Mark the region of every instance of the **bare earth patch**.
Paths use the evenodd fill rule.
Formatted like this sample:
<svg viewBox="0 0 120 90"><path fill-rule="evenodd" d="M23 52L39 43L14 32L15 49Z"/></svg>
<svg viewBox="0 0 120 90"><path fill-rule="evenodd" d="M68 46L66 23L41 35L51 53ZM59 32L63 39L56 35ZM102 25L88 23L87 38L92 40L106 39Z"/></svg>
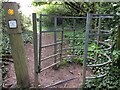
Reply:
<svg viewBox="0 0 120 90"><path fill-rule="evenodd" d="M82 83L82 77L83 79L82 72L82 66L78 64L74 63L71 63L71 64L61 67L57 70L55 70L52 68L50 68L40 73L39 74L39 82L41 86L42 87L44 88L45 87L56 82L63 81L61 80L66 80L74 77L78 77L77 78L72 80L65 83L60 84L52 87L57 88L79 88L79 87ZM29 72L30 79L32 87L34 84L34 63L33 44L28 43L25 47L25 49L27 61ZM5 80L6 87L7 86L15 85L16 84L16 80L14 67L13 63L10 63L8 67L9 71ZM42 36L43 40L43 44L46 44L53 41L53 36L52 38L50 34L47 34ZM43 49L43 51L42 56L45 57L51 53L53 49L54 48L50 47L46 49ZM53 58L52 58L48 60L47 60L42 63L42 67L45 67L53 63ZM87 74L88 76L90 73L88 69ZM46 38L47 36L47 40Z"/></svg>

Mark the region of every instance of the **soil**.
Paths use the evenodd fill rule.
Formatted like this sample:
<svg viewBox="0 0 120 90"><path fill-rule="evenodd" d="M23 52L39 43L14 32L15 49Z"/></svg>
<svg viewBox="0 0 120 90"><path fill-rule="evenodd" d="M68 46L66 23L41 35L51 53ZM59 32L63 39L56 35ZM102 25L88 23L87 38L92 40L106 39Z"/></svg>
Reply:
<svg viewBox="0 0 120 90"><path fill-rule="evenodd" d="M39 82L41 86L42 88L43 86L43 88L52 84L56 82L62 81L65 80L72 78L77 77L77 78L67 82L54 86L51 87L54 88L79 88L79 87L82 83L83 78L82 73L82 69L83 69L81 65L76 63L70 63L72 64L68 64L61 67L56 70L52 68L52 67L40 73L39 74ZM29 43L26 45L25 46L25 50L29 72L30 81L32 86L34 85L34 53L33 44ZM15 72L13 63L10 63L8 67L9 70L8 71L7 76L5 80L5 86L10 87L10 86L14 86L16 83L16 79ZM42 39L44 40L42 41L43 45L44 45L52 43L54 39L53 38L51 35L52 34L43 34ZM42 58L43 58L49 55L53 55L52 54L54 51L53 47L50 47L42 49ZM48 60L42 62L41 66L42 68L47 67L47 66L52 64L54 60L54 58L52 58ZM89 69L88 71L87 69L87 75L91 74L90 73Z"/></svg>

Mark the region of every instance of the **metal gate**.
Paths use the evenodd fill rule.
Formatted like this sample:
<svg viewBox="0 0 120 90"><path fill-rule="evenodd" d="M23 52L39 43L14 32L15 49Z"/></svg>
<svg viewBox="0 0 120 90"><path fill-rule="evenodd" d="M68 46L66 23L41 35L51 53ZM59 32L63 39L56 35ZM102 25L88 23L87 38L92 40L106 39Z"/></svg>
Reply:
<svg viewBox="0 0 120 90"><path fill-rule="evenodd" d="M99 67L104 66L110 63L110 57L107 55L102 55L109 60L105 61L107 62L98 63L100 64L96 63L88 65L86 64L89 64L88 61L91 62L93 62L88 60L97 60L99 58L99 54L97 52L95 55L95 59L91 58L88 57L88 55L89 49L88 51L89 40L91 36L94 37L92 36L96 37L96 40L93 41L98 45L104 42L100 41L101 36L109 34L110 36L111 32L107 30L101 30L101 19L104 18L113 18L112 15L103 15L87 14L87 17L80 17L66 16L62 16L50 15L40 14L40 18L38 18L36 17L36 13L33 13L33 24L34 48L34 59L35 77L35 87L38 87L38 74L39 74L45 70L50 68L52 67L56 68L59 63L64 59L62 58L68 57L65 55L65 51L68 50L72 50L72 55L69 55L70 58L74 59L75 55L75 51L74 42L73 42L73 47L66 47L66 41L64 37L65 31L69 31L68 32L72 31L73 33L73 41L76 39L75 34L77 32L76 27L76 21L79 19L86 20L86 29L85 42L84 55L83 72L83 88L84 86L87 78L88 79L100 77L102 77L106 75L106 73L105 73L102 75L95 76L90 77L86 77L86 71L87 67ZM52 30L43 30L43 17L52 17L53 25L54 26ZM47 34L45 33L52 33L53 37L53 41L48 44L43 44L43 35ZM90 27L92 18L94 19L98 19L98 26L97 30L93 30ZM45 49L46 48L53 48L52 54L44 57L43 58L42 54ZM68 29L65 28L65 19L72 19L73 23L71 29L70 28ZM49 66L42 66L42 63L45 61L50 59L50 57L53 61L53 63L48 65ZM59 21L60 20L62 25L61 28L57 28L57 25ZM79 77L74 77L67 80L62 81L65 82L78 78ZM39 35L37 33L37 29L38 23L36 22L39 22ZM50 85L53 86L57 84L55 84ZM108 45L110 46L109 49L109 50L111 49L110 47L112 46ZM38 36L39 36L39 42L38 40ZM45 87L50 87L49 85ZM58 34L59 32L59 35L56 35ZM106 45L105 42L104 44ZM97 33L94 33L95 32ZM58 37L59 36L59 39Z"/></svg>
<svg viewBox="0 0 120 90"><path fill-rule="evenodd" d="M111 19L112 19L114 15L109 15L93 14L87 14L86 27L85 43L84 54L83 75L83 87L84 87L87 80L91 79L102 78L107 75L112 56L111 53L112 55L112 50L111 50L113 43L112 38L110 38L110 42L106 41L106 38L112 37L112 32L110 27L112 27L108 24L106 29L102 28L102 23L101 25L102 20L107 19L108 22L110 18ZM89 57L89 51L90 53L89 46L90 43L96 43L97 47L98 45L100 49L98 50L102 49L104 51L96 52L95 51L93 58ZM96 20L97 24L97 28L95 28L91 27L91 23L92 19L98 19ZM89 68L91 69L91 76L87 77L86 76L86 69ZM104 52L108 51L106 52L109 52L104 54ZM108 47L103 47L103 46L107 46ZM106 24L105 22L104 24ZM94 52L93 50L92 52ZM103 53L100 53L101 52ZM102 58L103 57L105 58ZM101 58L103 59L100 59Z"/></svg>

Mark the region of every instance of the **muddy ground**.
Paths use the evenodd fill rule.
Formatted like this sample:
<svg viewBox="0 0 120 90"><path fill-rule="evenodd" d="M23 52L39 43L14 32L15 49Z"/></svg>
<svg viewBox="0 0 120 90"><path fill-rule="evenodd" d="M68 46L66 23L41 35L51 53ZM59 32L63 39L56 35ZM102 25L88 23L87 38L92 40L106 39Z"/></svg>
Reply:
<svg viewBox="0 0 120 90"><path fill-rule="evenodd" d="M82 69L83 69L81 65L76 63L72 63L61 67L56 70L55 70L52 68L50 68L40 73L39 74L39 82L42 88L43 86L43 88L50 85L51 84L65 80L72 78L76 77L78 77L74 79L65 83L60 84L52 87L57 88L78 88L82 83L83 76L82 75ZM29 43L26 45L25 46L25 50L27 61L26 61L28 66L29 72L30 81L32 86L34 85L34 57L33 44ZM14 67L13 63L10 63L8 66L8 71L5 81L5 85L8 87L14 86L16 83L16 79ZM51 35L52 34L44 34L42 37L43 40L42 41L43 45L49 44L49 43L53 42L54 39L53 38ZM49 48L42 49L42 58L46 57L47 56L52 54L53 52L53 47L47 47ZM42 63L42 68L47 67L47 66L52 64L54 61L54 59L52 58L43 62ZM87 75L89 75L89 69L87 72Z"/></svg>

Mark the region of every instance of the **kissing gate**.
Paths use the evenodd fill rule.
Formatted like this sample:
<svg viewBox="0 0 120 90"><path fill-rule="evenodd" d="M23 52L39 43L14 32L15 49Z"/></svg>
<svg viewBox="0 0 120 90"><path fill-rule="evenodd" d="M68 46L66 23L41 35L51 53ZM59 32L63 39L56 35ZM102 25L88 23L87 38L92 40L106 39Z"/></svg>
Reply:
<svg viewBox="0 0 120 90"><path fill-rule="evenodd" d="M112 41L110 40L108 44L107 38L112 37L112 33L110 29L108 29L110 26L107 29L102 27L102 20L107 21L111 19L109 18L113 18L113 15L92 14L87 14L87 17L82 17L66 16L62 16L50 15L40 14L40 18L38 18L36 17L36 13L33 13L33 27L34 45L34 55L35 81L35 86L38 87L38 74L39 74L52 67L56 68L58 64L62 62L66 57L70 58L73 61L75 57L82 58L83 58L83 81L82 85L84 89L84 87L87 80L96 78L100 78L104 77L107 73L109 66L109 64L111 61L110 57L111 53L110 53L112 46ZM75 42L77 39L81 40L81 37L77 38L76 35L79 32L85 32L84 47L84 48L79 47L79 49L75 47ZM45 30L43 27L44 22L43 19L44 17L51 18L52 24L54 24L50 27L53 27L52 30ZM83 24L82 22L86 21L86 30L81 30L81 31L76 28L78 24L76 24L80 21L82 21L81 24ZM53 84L52 84L45 86L45 88L50 87L78 78L79 77L74 77L67 80L64 80L60 82L56 82ZM49 36L52 36L53 40L54 41L50 41L47 44L42 41L45 40L45 34L46 35L48 35L46 38L50 38ZM99 50L95 52L94 53L95 49L93 48L102 48L103 52L106 51L110 52L107 54L100 53ZM71 32L73 37L68 40L65 35L68 31L69 34ZM86 71L87 67L91 72L91 76L87 77L86 75ZM47 61L50 61L49 65L43 66L42 62L43 63ZM76 50L84 53L85 54L81 55L76 54ZM66 23L67 22L72 23L72 25L68 25L72 27L70 28L65 27L68 26ZM72 45L73 46L68 45L69 41L69 40L73 40ZM94 42L96 46L94 47L92 46L92 51L90 47L91 43L92 45ZM37 33L38 30L37 29L38 23L36 22L39 22L39 35ZM45 52L46 48L48 48L52 49L52 50ZM69 54L66 52L71 51L73 52ZM43 52L44 54L48 53L52 53L51 54L43 55ZM39 40L38 37L38 35L39 36Z"/></svg>

